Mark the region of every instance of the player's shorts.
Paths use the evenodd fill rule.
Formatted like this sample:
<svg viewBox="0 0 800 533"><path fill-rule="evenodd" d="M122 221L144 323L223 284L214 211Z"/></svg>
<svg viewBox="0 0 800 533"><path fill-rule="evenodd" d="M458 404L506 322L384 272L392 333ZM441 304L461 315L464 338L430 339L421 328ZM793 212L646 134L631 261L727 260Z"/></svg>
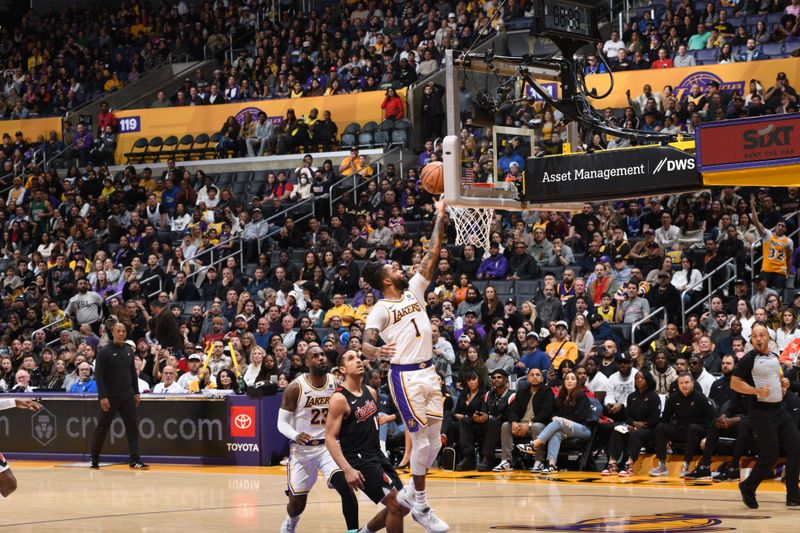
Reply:
<svg viewBox="0 0 800 533"><path fill-rule="evenodd" d="M364 479L364 485L363 492L376 504L381 502L393 489L400 490L403 488L403 484L396 472L384 455L377 455L367 458L363 458L356 456L346 456L346 458L353 468L361 472Z"/></svg>
<svg viewBox="0 0 800 533"><path fill-rule="evenodd" d="M0 452L0 473L4 472L10 468L4 456Z"/></svg>
<svg viewBox="0 0 800 533"><path fill-rule="evenodd" d="M330 481L332 475L340 470L328 451L324 443L308 446L292 443L290 447L290 453L287 465L287 494L296 495L308 494L315 484L318 478L318 473L322 473L329 488L331 488Z"/></svg>
<svg viewBox="0 0 800 533"><path fill-rule="evenodd" d="M444 403L438 376L431 361L423 363L408 365L391 365L388 375L388 381L393 399L409 432L417 432L421 426L426 426L429 418L442 419Z"/></svg>

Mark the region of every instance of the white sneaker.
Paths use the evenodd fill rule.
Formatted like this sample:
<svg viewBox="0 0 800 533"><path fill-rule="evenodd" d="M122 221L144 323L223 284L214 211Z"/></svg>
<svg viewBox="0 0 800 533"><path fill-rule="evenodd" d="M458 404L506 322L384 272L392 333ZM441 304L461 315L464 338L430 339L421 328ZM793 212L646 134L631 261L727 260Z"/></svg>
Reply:
<svg viewBox="0 0 800 533"><path fill-rule="evenodd" d="M413 510L414 506L414 498L415 498L413 485L409 484L403 487L398 493L396 498L397 498L398 503L410 510Z"/></svg>
<svg viewBox="0 0 800 533"><path fill-rule="evenodd" d="M504 472L513 471L513 468L510 462L506 460L502 460L498 465L493 468L494 473L495 472Z"/></svg>
<svg viewBox="0 0 800 533"><path fill-rule="evenodd" d="M531 473L540 473L543 467L544 466L542 461L535 460L533 467L530 470Z"/></svg>
<svg viewBox="0 0 800 533"><path fill-rule="evenodd" d="M280 533L294 533L296 530L296 524L295 522L291 522L288 517L287 517L284 521L281 526Z"/></svg>
<svg viewBox="0 0 800 533"><path fill-rule="evenodd" d="M414 506L411 513L414 520L430 533L445 533L449 531L449 526L437 516L434 513L429 507L421 508Z"/></svg>

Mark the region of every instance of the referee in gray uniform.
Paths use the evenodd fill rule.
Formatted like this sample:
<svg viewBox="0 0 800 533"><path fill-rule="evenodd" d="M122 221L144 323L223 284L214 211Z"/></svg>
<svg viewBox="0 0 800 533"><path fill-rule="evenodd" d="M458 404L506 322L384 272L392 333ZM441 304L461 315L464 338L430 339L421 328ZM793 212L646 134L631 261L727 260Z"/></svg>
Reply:
<svg viewBox="0 0 800 533"><path fill-rule="evenodd" d="M778 355L769 352L770 335L766 327L760 324L753 326L750 341L753 347L740 361L731 378L731 389L749 397L748 413L755 435L758 447L758 456L756 464L747 479L739 483L742 499L746 506L752 509L759 508L755 493L760 483L765 479L772 476L773 467L778 458L781 445L786 453L786 462L785 477L787 506L800 506L800 491L798 487L798 477L800 470L800 434L784 402L784 395L790 382L782 376Z"/></svg>

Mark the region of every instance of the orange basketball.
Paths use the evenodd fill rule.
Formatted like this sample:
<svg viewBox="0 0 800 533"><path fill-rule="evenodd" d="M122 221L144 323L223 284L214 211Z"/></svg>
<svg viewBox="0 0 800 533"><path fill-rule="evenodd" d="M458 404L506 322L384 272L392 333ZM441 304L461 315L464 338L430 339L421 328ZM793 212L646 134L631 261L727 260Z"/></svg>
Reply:
<svg viewBox="0 0 800 533"><path fill-rule="evenodd" d="M444 191L444 172L443 163L439 161L432 161L423 167L421 174L421 186L428 192L435 195L441 195Z"/></svg>

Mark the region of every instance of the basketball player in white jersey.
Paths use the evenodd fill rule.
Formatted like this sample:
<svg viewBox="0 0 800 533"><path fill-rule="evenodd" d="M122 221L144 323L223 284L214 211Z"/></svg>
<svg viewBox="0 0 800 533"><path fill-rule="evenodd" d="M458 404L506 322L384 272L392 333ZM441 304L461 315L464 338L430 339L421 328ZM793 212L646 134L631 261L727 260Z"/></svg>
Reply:
<svg viewBox="0 0 800 533"><path fill-rule="evenodd" d="M435 204L436 214L430 249L421 262L416 273L407 281L404 271L396 266L370 262L363 268L362 277L371 287L382 292L385 298L377 302L368 316L362 339L362 352L371 359L388 358L391 366L388 377L391 393L412 441L411 462L412 481L398 495L398 501L411 509L413 519L430 532L441 533L448 531L450 527L432 512L426 498L426 473L437 457L441 446L441 429L443 413L443 398L432 358L431 323L425 311L425 291L431 282L441 249L445 227L444 214L446 203L439 199ZM379 337L386 343L382 347L377 346Z"/></svg>
<svg viewBox="0 0 800 533"><path fill-rule="evenodd" d="M15 491L17 487L17 481L3 455L0 452L0 495L7 497ZM42 408L42 405L34 401L25 399L17 399L11 398L9 399L0 399L0 410L9 409L15 407L37 411Z"/></svg>
<svg viewBox="0 0 800 533"><path fill-rule="evenodd" d="M319 345L313 343L308 349L305 356L309 372L299 376L289 384L284 392L278 419L278 430L291 441L289 460L287 464L287 494L289 498L286 517L280 529L281 533L291 533L295 531L301 515L305 508L308 494L317 481L318 473L322 473L329 487L338 490L342 500L342 508L348 530L358 529L358 507L357 498L349 487L343 473L338 467L325 446L325 430L330 398L336 390L335 377L328 372L330 363Z"/></svg>

